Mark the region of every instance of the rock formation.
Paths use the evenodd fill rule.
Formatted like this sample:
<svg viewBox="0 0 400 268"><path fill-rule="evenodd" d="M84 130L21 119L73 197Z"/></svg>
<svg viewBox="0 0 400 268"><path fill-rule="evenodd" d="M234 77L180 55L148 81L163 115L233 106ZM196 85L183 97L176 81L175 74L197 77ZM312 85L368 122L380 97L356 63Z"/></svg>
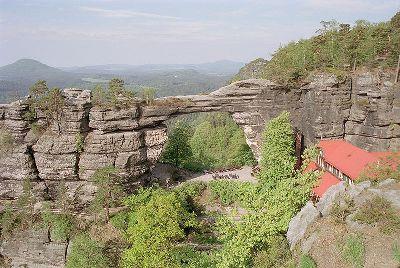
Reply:
<svg viewBox="0 0 400 268"><path fill-rule="evenodd" d="M154 105L147 105L139 101L129 109L113 109L94 107L91 102L91 92L87 90L73 89L63 90L66 102L61 119L42 133L38 133L37 126L43 125L44 118L40 114L34 124L26 120L24 115L29 107L22 101L0 106L0 128L10 132L15 139L12 150L0 158L0 199L15 199L22 193L22 179L29 177L39 200L54 197L58 184L63 180L72 194L85 204L96 190L90 179L95 170L107 165L113 165L121 169L127 179L127 185L133 186L141 182L137 179L148 170L159 157L167 138L165 121L177 115L199 112L222 111L230 113L235 121L243 128L248 143L257 156L259 152L261 135L266 122L284 110L290 111L293 125L304 135L306 144L311 144L321 138L345 138L357 145L370 150L398 150L400 146L400 88L389 81L390 77L369 72L365 72L341 82L336 76L324 74L315 75L309 83L300 88L289 88L278 85L266 80L254 79L237 82L206 95L179 96L157 99Z"/></svg>

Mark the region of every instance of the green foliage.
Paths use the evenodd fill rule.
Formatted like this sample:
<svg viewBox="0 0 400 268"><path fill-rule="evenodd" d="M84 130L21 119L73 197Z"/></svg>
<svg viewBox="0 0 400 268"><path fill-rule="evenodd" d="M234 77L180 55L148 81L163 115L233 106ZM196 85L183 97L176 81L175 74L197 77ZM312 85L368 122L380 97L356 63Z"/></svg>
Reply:
<svg viewBox="0 0 400 268"><path fill-rule="evenodd" d="M74 218L69 214L58 214L54 213L47 209L42 212L42 219L44 224L50 231L50 236L53 241L62 242L69 241L75 228L74 222Z"/></svg>
<svg viewBox="0 0 400 268"><path fill-rule="evenodd" d="M268 123L263 134L263 142L261 150L260 171L260 178L263 184L267 187L273 187L277 182L291 177L294 172L294 166L296 162L294 142L294 135L292 127L290 123L288 112L283 112L277 117L268 122Z"/></svg>
<svg viewBox="0 0 400 268"><path fill-rule="evenodd" d="M361 268L364 266L365 258L365 248L362 237L355 235L352 235L348 236L343 246L342 253L345 260L355 268Z"/></svg>
<svg viewBox="0 0 400 268"><path fill-rule="evenodd" d="M35 222L34 207L35 202L35 198L32 192L32 187L31 182L29 178L25 178L23 184L23 190L22 195L18 199L16 203L16 209L12 208L11 204L7 205L4 212L1 216L1 235L5 236L12 235L13 231L19 228L25 229L33 226Z"/></svg>
<svg viewBox="0 0 400 268"><path fill-rule="evenodd" d="M317 266L315 262L311 257L312 256L306 255L302 255L300 261L299 267L302 268L317 268Z"/></svg>
<svg viewBox="0 0 400 268"><path fill-rule="evenodd" d="M20 223L20 221L18 217L18 213L15 213L12 208L10 204L7 204L0 218L1 228L1 238L7 237L8 236L12 234L15 229L19 227Z"/></svg>
<svg viewBox="0 0 400 268"><path fill-rule="evenodd" d="M174 250L172 254L173 258L175 262L180 264L180 267L185 268L211 268L215 267L217 260L215 256L214 252L201 252L196 250L192 247L188 246L182 246L184 247L179 247Z"/></svg>
<svg viewBox="0 0 400 268"><path fill-rule="evenodd" d="M34 210L35 198L32 191L32 186L31 182L29 178L25 178L23 184L23 191L22 195L18 198L17 203L18 215L20 223L25 227L29 227L33 222L32 220L34 215Z"/></svg>
<svg viewBox="0 0 400 268"><path fill-rule="evenodd" d="M266 64L260 65L258 69L244 78L257 77L272 79L280 83L292 85L297 84L314 71L326 71L343 77L354 67L362 66L373 67L394 67L400 52L400 31L398 26L399 16L398 12L389 22L373 23L365 21L356 21L354 25L345 24L341 24L336 21L321 21L321 29L317 31L318 35L305 40L300 40L296 42L292 42L280 48L272 55L272 59Z"/></svg>
<svg viewBox="0 0 400 268"><path fill-rule="evenodd" d="M168 152L164 152L163 156L169 155L168 160L163 161L174 164L169 158L174 158L174 152L172 148L176 151L179 146L186 149L187 154L182 156L180 167L195 171L231 167L237 167L245 165L251 165L255 163L255 159L251 150L247 144L242 130L237 125L229 115L224 113L209 113L211 114L200 115L196 117L186 117L172 124L172 129L169 134L169 141L167 145ZM183 131L185 139L178 139ZM180 132L173 131L178 127Z"/></svg>
<svg viewBox="0 0 400 268"><path fill-rule="evenodd" d="M147 105L151 105L153 104L156 93L156 89L151 87L144 87L141 91L141 95L142 97L145 101Z"/></svg>
<svg viewBox="0 0 400 268"><path fill-rule="evenodd" d="M92 91L92 102L94 106L106 108L114 108L118 109L125 108L132 106L135 102L135 93L125 87L125 83L122 79L114 78L109 81L108 90L103 89L102 85L96 85Z"/></svg>
<svg viewBox="0 0 400 268"><path fill-rule="evenodd" d="M174 189L174 191L182 200L189 199L187 198L192 199L200 195L202 191L206 189L207 185L203 182L185 182L180 185Z"/></svg>
<svg viewBox="0 0 400 268"><path fill-rule="evenodd" d="M400 152L394 152L388 156L382 157L375 163L367 165L361 173L358 179L361 181L365 181L366 180L371 181L375 183L388 179L394 179L400 181Z"/></svg>
<svg viewBox="0 0 400 268"><path fill-rule="evenodd" d="M103 247L100 242L93 240L87 233L83 233L78 235L73 239L71 249L66 262L66 268L79 268L83 267L100 268L106 268L111 267L110 262L105 253Z"/></svg>
<svg viewBox="0 0 400 268"><path fill-rule="evenodd" d="M97 190L94 199L91 204L91 208L94 213L103 212L105 222L108 222L110 217L109 209L114 206L119 205L124 195L124 192L121 183L121 179L119 175L119 170L112 166L107 166L100 169L96 170L91 179L97 187Z"/></svg>
<svg viewBox="0 0 400 268"><path fill-rule="evenodd" d="M65 100L61 90L59 88L55 88L49 89L45 80L39 80L29 89L30 97L27 101L27 103L29 106L28 111L24 115L25 120L34 121L37 117L37 113L39 109L42 112L48 124L52 122L56 122L58 127L58 131L60 131L60 122L64 106L65 106Z"/></svg>
<svg viewBox="0 0 400 268"><path fill-rule="evenodd" d="M81 133L77 133L75 137L75 148L78 153L82 153L84 148L84 137Z"/></svg>
<svg viewBox="0 0 400 268"><path fill-rule="evenodd" d="M255 199L257 199L259 195L259 188L251 182L244 182L224 180L215 180L208 183L208 188L211 192L211 196L215 199L218 199L222 205L227 206L236 203L242 207L250 209L253 208L255 203L256 203Z"/></svg>
<svg viewBox="0 0 400 268"><path fill-rule="evenodd" d="M285 237L280 235L271 238L271 241L268 246L264 249L256 253L253 262L253 268L264 268L269 267L267 268L295 267L293 261L290 249L287 241Z"/></svg>
<svg viewBox="0 0 400 268"><path fill-rule="evenodd" d="M381 230L385 233L391 233L395 231L400 230L400 217L389 201L382 197L377 196L365 202L361 208L356 213L354 216L354 220L367 224L377 224Z"/></svg>
<svg viewBox="0 0 400 268"><path fill-rule="evenodd" d="M174 243L185 237L185 230L195 227L197 224L194 214L185 209L186 205L174 192L169 192L159 189L150 189L141 190L137 195L130 196L126 199L125 203L131 210L129 217L127 233L128 240L132 245L130 248L124 251L122 259L122 267L179 267L179 264L172 254L175 247Z"/></svg>
<svg viewBox="0 0 400 268"><path fill-rule="evenodd" d="M235 221L227 217L220 218L217 223L219 238L224 242L221 251L217 252L219 259L217 266L222 268L237 267L250 267L254 252L260 248L267 248L273 244L276 236L286 233L290 220L310 197L310 192L316 180L316 173L295 173L293 168L295 163L294 152L294 144L292 132L287 113L283 113L270 124L267 128L270 134L264 142L262 155L264 156L262 172L269 174L272 181L262 181L254 186L241 183L214 182L210 185L211 191L227 204L235 202L248 209L250 213L243 215L240 221ZM277 127L276 131L272 130L273 126Z"/></svg>
<svg viewBox="0 0 400 268"><path fill-rule="evenodd" d="M237 125L229 115L224 113L214 113L206 116L195 123L196 127L190 141L190 144L193 152L193 156L191 162L196 164L201 169L211 169L225 167L234 167L254 164L255 160L250 148L247 144L242 130Z"/></svg>
<svg viewBox="0 0 400 268"><path fill-rule="evenodd" d="M400 265L400 247L396 244L394 244L392 248L393 255L393 259L397 262L398 265Z"/></svg>
<svg viewBox="0 0 400 268"><path fill-rule="evenodd" d="M189 126L182 121L178 121L174 126L168 135L168 140L162 155L161 161L166 163L170 163L178 167L183 167L184 165L192 155L192 151L189 143L190 133Z"/></svg>
<svg viewBox="0 0 400 268"><path fill-rule="evenodd" d="M2 157L8 154L13 148L15 141L14 137L12 135L9 131L4 128L0 128L0 157Z"/></svg>
<svg viewBox="0 0 400 268"><path fill-rule="evenodd" d="M124 211L123 211L111 216L110 221L111 224L116 228L122 232L123 232L127 229L128 223L128 213Z"/></svg>

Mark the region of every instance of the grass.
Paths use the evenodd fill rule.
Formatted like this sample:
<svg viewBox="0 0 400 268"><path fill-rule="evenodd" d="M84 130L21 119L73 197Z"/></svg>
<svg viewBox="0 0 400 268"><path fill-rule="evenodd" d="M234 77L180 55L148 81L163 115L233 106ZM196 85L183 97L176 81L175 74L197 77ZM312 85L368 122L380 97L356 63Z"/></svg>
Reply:
<svg viewBox="0 0 400 268"><path fill-rule="evenodd" d="M354 215L354 220L366 224L376 224L380 228L382 232L387 233L391 233L395 231L400 230L400 217L389 201L388 202L385 198L377 196L365 202L358 212Z"/></svg>
<svg viewBox="0 0 400 268"><path fill-rule="evenodd" d="M303 254L305 255L302 255L300 260L299 267L300 268L317 268L317 264L315 262L312 258L311 256L307 255Z"/></svg>
<svg viewBox="0 0 400 268"><path fill-rule="evenodd" d="M346 261L347 262L355 268L361 268L364 266L365 258L365 248L362 237L357 235L352 235L348 236L343 246L342 253L343 256Z"/></svg>
<svg viewBox="0 0 400 268"><path fill-rule="evenodd" d="M347 216L351 214L353 212L354 206L354 202L349 196L345 196L344 201L345 201L344 204L341 205L337 203L334 204L332 210L331 215L336 223L344 223Z"/></svg>
<svg viewBox="0 0 400 268"><path fill-rule="evenodd" d="M257 268L274 267L278 268L279 267L295 267L291 252L287 241L285 236L276 236L273 238L271 238L271 241L267 247L257 252L253 260L253 266L251 267Z"/></svg>

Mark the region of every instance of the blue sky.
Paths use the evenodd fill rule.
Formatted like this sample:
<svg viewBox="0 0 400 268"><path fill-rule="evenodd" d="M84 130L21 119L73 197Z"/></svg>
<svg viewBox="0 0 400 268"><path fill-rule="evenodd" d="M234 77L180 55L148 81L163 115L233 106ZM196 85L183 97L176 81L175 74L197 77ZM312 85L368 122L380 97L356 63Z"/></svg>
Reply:
<svg viewBox="0 0 400 268"><path fill-rule="evenodd" d="M226 59L247 62L258 57L268 58L281 44L313 35L318 28L321 20L335 19L341 22L352 23L358 19L366 19L375 22L389 20L400 7L400 0L277 0L273 1L263 0L137 0L64 0L0 0L0 66L22 58L33 58L53 66L75 66L114 63L139 64L154 63L198 63Z"/></svg>

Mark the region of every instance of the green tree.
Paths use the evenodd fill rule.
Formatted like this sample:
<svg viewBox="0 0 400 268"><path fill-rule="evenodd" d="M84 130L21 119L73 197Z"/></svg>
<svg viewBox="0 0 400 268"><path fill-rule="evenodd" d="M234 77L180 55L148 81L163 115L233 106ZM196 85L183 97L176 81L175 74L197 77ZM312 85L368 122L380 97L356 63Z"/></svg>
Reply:
<svg viewBox="0 0 400 268"><path fill-rule="evenodd" d="M169 192L159 189L147 189L139 191L139 193L128 198L125 203L131 210L129 218L127 233L128 241L133 244L130 248L124 251L122 259L122 267L140 267L147 268L170 267L180 267L179 263L174 257L175 243L186 236L186 230L197 225L195 215L187 210L187 206L182 199L178 198L177 194L173 192Z"/></svg>
<svg viewBox="0 0 400 268"><path fill-rule="evenodd" d="M144 87L142 90L142 96L145 101L147 105L151 105L154 101L154 100L156 93L156 89L151 87Z"/></svg>
<svg viewBox="0 0 400 268"><path fill-rule="evenodd" d="M80 268L84 267L97 268L106 268L110 267L110 262L105 252L102 244L97 241L93 239L86 233L83 233L78 235L74 238L72 243L70 252L67 257L66 268Z"/></svg>
<svg viewBox="0 0 400 268"><path fill-rule="evenodd" d="M121 183L121 178L119 174L119 170L112 166L106 166L96 171L91 178L94 182L97 187L97 191L91 205L92 210L96 212L103 211L104 215L105 222L108 223L110 218L110 213L109 211L112 206L118 205L121 201L123 197L124 193Z"/></svg>
<svg viewBox="0 0 400 268"><path fill-rule="evenodd" d="M178 167L183 167L184 163L192 156L192 151L189 143L190 133L190 127L182 121L177 121L168 135L168 140L163 153L162 158L162 162L170 163Z"/></svg>
<svg viewBox="0 0 400 268"><path fill-rule="evenodd" d="M271 187L275 186L278 181L292 177L294 173L294 166L296 162L295 152L294 135L292 127L290 123L288 112L282 112L279 116L269 121L263 134L263 142L261 150L260 170L260 179L265 185Z"/></svg>
<svg viewBox="0 0 400 268"><path fill-rule="evenodd" d="M117 96L124 93L125 89L125 84L124 80L117 78L112 78L109 82L108 88L111 94L115 96Z"/></svg>

